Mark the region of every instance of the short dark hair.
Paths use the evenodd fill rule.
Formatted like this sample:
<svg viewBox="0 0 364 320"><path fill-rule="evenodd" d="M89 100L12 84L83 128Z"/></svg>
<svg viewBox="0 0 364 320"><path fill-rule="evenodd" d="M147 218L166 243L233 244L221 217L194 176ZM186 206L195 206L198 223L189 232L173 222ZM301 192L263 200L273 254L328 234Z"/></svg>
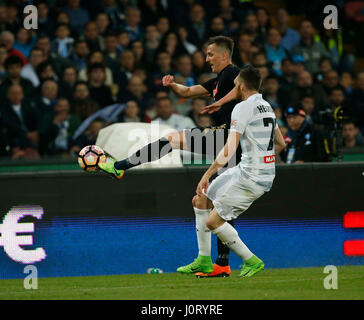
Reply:
<svg viewBox="0 0 364 320"><path fill-rule="evenodd" d="M4 63L5 70L6 69L7 69L12 65L17 65L24 66L24 62L23 61L20 57L16 56L10 56L8 57L7 57Z"/></svg>
<svg viewBox="0 0 364 320"><path fill-rule="evenodd" d="M87 71L89 72L87 73L91 73L94 70L100 69L104 71L105 73L106 71L106 69L104 64L102 63L94 63L90 65Z"/></svg>
<svg viewBox="0 0 364 320"><path fill-rule="evenodd" d="M234 42L231 38L223 36L214 36L216 37L211 37L209 38L207 43L208 45L215 44L216 46L221 48L229 52L229 56L231 57L233 53L234 47Z"/></svg>
<svg viewBox="0 0 364 320"><path fill-rule="evenodd" d="M161 97L156 99L156 103L158 103L162 101L167 100L172 104L172 99L168 96L164 97Z"/></svg>
<svg viewBox="0 0 364 320"><path fill-rule="evenodd" d="M261 83L261 77L260 73L258 69L249 64L248 64L240 71L239 76L239 81L244 83L245 84L247 89L250 90L259 90Z"/></svg>

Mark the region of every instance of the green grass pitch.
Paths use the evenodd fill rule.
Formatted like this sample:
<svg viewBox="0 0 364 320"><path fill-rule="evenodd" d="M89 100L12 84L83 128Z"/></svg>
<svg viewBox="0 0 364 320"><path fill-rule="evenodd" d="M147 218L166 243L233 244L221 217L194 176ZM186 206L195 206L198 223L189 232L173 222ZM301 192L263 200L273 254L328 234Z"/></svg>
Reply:
<svg viewBox="0 0 364 320"><path fill-rule="evenodd" d="M238 271L234 270L230 278L198 279L192 275L185 275L174 273L152 275L148 274L104 276L78 277L39 278L37 290L25 290L23 286L24 279L0 280L0 299L96 299L149 300L204 300L285 299L364 299L364 266L347 266L338 268L338 290L325 290L324 285L324 278L328 275L323 273L323 268L267 269L250 278L237 278Z"/></svg>

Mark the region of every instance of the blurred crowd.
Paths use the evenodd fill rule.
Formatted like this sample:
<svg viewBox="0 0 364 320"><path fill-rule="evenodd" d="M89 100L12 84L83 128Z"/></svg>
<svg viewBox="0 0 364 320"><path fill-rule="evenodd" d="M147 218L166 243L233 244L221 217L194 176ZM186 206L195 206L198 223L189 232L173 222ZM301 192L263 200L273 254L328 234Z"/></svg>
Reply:
<svg viewBox="0 0 364 320"><path fill-rule="evenodd" d="M173 74L176 82L190 86L203 83L214 76L205 61L206 40L211 36L222 35L232 37L236 43L232 62L240 68L249 63L259 68L263 79L261 93L274 109L287 143L301 149L292 156L288 151L281 156L284 162L327 161L331 143L325 148L325 139L331 142L337 125L334 115L338 107L345 107L345 117L339 127L346 148L363 145L364 123L364 71L354 67L362 49L358 34L363 31L364 11L352 9L360 2L352 1L352 7L343 7L342 1L330 1L338 6L340 29L325 30L322 26L324 1L271 1L281 4L273 12L248 0L95 0L33 1L11 0L0 5L0 157L15 159L34 159L54 156L69 157L78 153L83 146L94 143L100 129L113 122L159 122L168 124L179 130L196 126L211 126L209 115L200 115L200 110L213 101L202 98L187 100L175 95L162 85L162 76ZM38 12L38 30L28 30L23 27L23 8L29 4L36 5ZM292 15L300 18L296 28L292 27ZM343 48L350 43L353 53ZM304 149L309 143L310 151Z"/></svg>

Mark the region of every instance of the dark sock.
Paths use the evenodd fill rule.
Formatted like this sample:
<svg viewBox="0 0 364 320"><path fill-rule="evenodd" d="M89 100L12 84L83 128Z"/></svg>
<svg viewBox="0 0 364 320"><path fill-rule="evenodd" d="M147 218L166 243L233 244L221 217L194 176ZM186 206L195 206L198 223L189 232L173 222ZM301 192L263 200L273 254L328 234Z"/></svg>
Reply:
<svg viewBox="0 0 364 320"><path fill-rule="evenodd" d="M114 167L119 170L126 170L144 163L147 163L161 158L166 155L172 151L172 146L167 138L162 138L149 144L143 147L135 153L129 157L123 160L115 162Z"/></svg>
<svg viewBox="0 0 364 320"><path fill-rule="evenodd" d="M223 244L219 238L217 238L217 242L218 256L215 262L217 264L220 266L228 266L229 264L229 256L230 250L227 246ZM233 226L233 221L226 221L229 223Z"/></svg>

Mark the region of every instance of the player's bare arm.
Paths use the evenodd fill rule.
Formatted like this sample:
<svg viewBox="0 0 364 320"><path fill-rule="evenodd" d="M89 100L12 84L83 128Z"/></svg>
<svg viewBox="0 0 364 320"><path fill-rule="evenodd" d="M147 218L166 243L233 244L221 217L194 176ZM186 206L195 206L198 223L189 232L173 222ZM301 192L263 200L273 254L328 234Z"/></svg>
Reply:
<svg viewBox="0 0 364 320"><path fill-rule="evenodd" d="M171 75L167 75L162 78L162 82L164 86L172 88L170 89L179 96L185 98L192 98L202 96L209 96L209 93L203 86L199 85L195 85L190 87L174 82L174 77Z"/></svg>
<svg viewBox="0 0 364 320"><path fill-rule="evenodd" d="M221 168L225 166L237 150L242 134L234 131L232 131L229 135L226 143L223 149L219 153L215 160L208 169L203 176L200 181L197 187L196 192L199 196L203 195L202 190L206 192L208 187L210 178Z"/></svg>
<svg viewBox="0 0 364 320"><path fill-rule="evenodd" d="M236 87L234 87L229 93L219 100L205 107L201 112L201 114L209 113L210 114L220 110L223 105L233 100L239 99L238 98L238 91Z"/></svg>
<svg viewBox="0 0 364 320"><path fill-rule="evenodd" d="M285 141L284 140L283 136L279 128L278 128L276 129L275 130L275 138L274 142L275 146L275 152L277 156L281 151L285 149L286 145Z"/></svg>

